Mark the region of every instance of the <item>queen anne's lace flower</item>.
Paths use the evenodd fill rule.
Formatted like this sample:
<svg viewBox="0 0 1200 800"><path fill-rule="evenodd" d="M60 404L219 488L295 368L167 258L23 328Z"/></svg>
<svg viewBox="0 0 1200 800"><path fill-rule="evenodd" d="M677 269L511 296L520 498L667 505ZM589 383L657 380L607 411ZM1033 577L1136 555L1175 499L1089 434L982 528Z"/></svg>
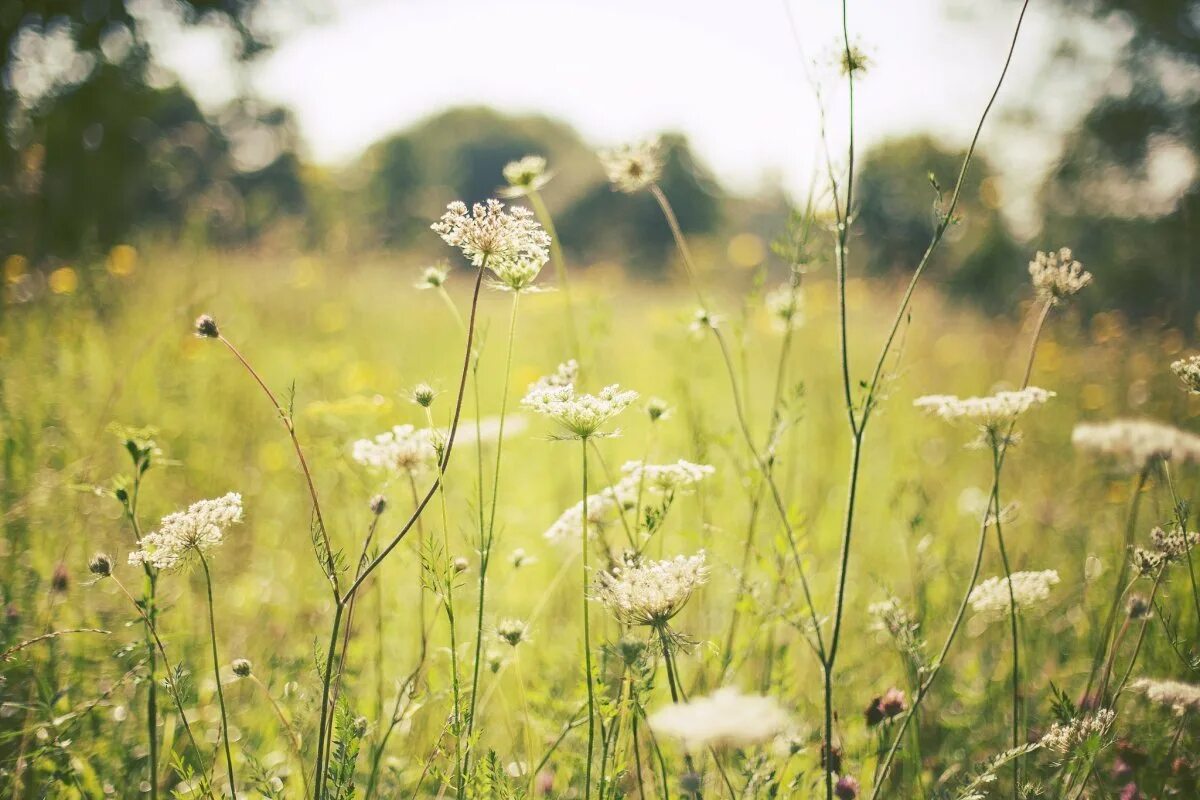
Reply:
<svg viewBox="0 0 1200 800"><path fill-rule="evenodd" d="M1200 394L1200 355L1194 355L1184 359L1176 360L1169 366L1190 394Z"/></svg>
<svg viewBox="0 0 1200 800"><path fill-rule="evenodd" d="M709 465L696 464L680 459L676 463L659 465L645 464L640 461L628 461L621 468L626 477L620 483L665 494L688 490L715 472L715 468Z"/></svg>
<svg viewBox="0 0 1200 800"><path fill-rule="evenodd" d="M1200 461L1200 437L1165 424L1150 420L1120 419L1100 424L1084 423L1075 426L1072 436L1072 442L1077 448L1115 458L1132 471L1144 470L1158 460L1179 464L1189 464Z"/></svg>
<svg viewBox="0 0 1200 800"><path fill-rule="evenodd" d="M449 276L449 266L443 263L427 267L423 271L420 279L414 285L416 289L424 290L437 289L445 285Z"/></svg>
<svg viewBox="0 0 1200 800"><path fill-rule="evenodd" d="M407 424L393 427L391 431L380 434L371 439L362 439L353 443L352 456L357 463L365 466L397 472L418 472L436 467L438 457L438 447L441 441L441 434L429 428L419 429Z"/></svg>
<svg viewBox="0 0 1200 800"><path fill-rule="evenodd" d="M504 204L494 199L488 199L485 204L475 204L469 212L464 203L457 201L450 203L440 221L431 226L447 244L459 248L475 267L485 265L503 282L506 276L535 274L549 259L550 237L533 218L533 213L526 208L514 207L506 210Z"/></svg>
<svg viewBox="0 0 1200 800"><path fill-rule="evenodd" d="M496 627L496 636L502 642L513 647L530 640L528 623L518 619L507 618L500 621Z"/></svg>
<svg viewBox="0 0 1200 800"><path fill-rule="evenodd" d="M190 555L205 553L221 544L227 528L242 521L243 511L241 494L229 493L221 497L198 501L183 511L170 514L162 519L158 529L142 536L139 550L130 553L129 563L136 565L147 564L159 570L172 570L183 566Z"/></svg>
<svg viewBox="0 0 1200 800"><path fill-rule="evenodd" d="M801 295L799 289L788 282L765 294L765 305L773 326L780 332L784 332L801 324L803 319L801 309Z"/></svg>
<svg viewBox="0 0 1200 800"><path fill-rule="evenodd" d="M1040 741L1041 746L1063 755L1068 755L1084 743L1093 737L1103 738L1108 732L1115 717L1115 712L1109 709L1099 709L1096 713L1076 718L1067 723L1055 723Z"/></svg>
<svg viewBox="0 0 1200 800"><path fill-rule="evenodd" d="M587 505L589 538L594 538L610 525L618 522L622 513L633 508L636 502L636 486L631 485L626 479L598 493L589 495ZM583 514L584 503L579 502L566 510L544 534L545 539L554 542L579 542L582 536Z"/></svg>
<svg viewBox="0 0 1200 800"><path fill-rule="evenodd" d="M1133 682L1129 687L1134 691L1144 694L1150 702L1169 707L1178 715L1200 711L1200 686L1171 680L1156 680L1143 678Z"/></svg>
<svg viewBox="0 0 1200 800"><path fill-rule="evenodd" d="M1059 304L1091 283L1092 275L1084 269L1081 263L1073 259L1071 249L1063 247L1059 251L1049 253L1037 252L1034 260L1029 263L1029 271L1035 291L1039 299L1052 304Z"/></svg>
<svg viewBox="0 0 1200 800"><path fill-rule="evenodd" d="M677 739L689 750L698 751L708 747L721 748L738 748L765 742L785 731L790 723L789 716L773 698L755 695L746 695L733 688L723 688L706 697L696 698L688 702L665 707L649 717L649 724L656 733Z"/></svg>
<svg viewBox="0 0 1200 800"><path fill-rule="evenodd" d="M599 574L593 588L594 597L604 604L616 618L626 624L651 626L662 629L681 610L696 589L708 581L708 569L704 552L700 551L697 555L689 557L681 556L668 560L643 562L635 558L628 558L625 565Z"/></svg>
<svg viewBox="0 0 1200 800"><path fill-rule="evenodd" d="M545 157L534 155L528 155L520 159L506 164L502 171L503 177L510 186L500 191L505 197L520 197L539 189L549 182L552 176L547 170L547 163Z"/></svg>
<svg viewBox="0 0 1200 800"><path fill-rule="evenodd" d="M921 397L914 401L915 406L934 414L947 421L956 421L962 419L974 421L984 427L992 428L1009 421L1055 396L1054 392L1031 386L1019 391L1003 391L990 396L960 398L953 395L931 395Z"/></svg>
<svg viewBox="0 0 1200 800"><path fill-rule="evenodd" d="M1132 560L1135 569L1139 575L1154 576L1161 569L1184 558L1200 541L1200 533L1186 531L1176 526L1169 531L1157 526L1150 532L1151 548L1138 547L1133 549Z"/></svg>
<svg viewBox="0 0 1200 800"><path fill-rule="evenodd" d="M1012 585L1011 600L1015 601L1018 611L1034 608L1044 603L1049 597L1051 587L1061 582L1058 573L1053 570L1012 573L1011 578ZM992 577L982 582L973 589L969 596L969 602L974 612L979 616L989 621L994 621L1007 618L1010 612L1010 601L1009 580L1001 577Z"/></svg>
<svg viewBox="0 0 1200 800"><path fill-rule="evenodd" d="M578 364L572 360L559 366L553 375L543 377L531 385L521 404L531 411L550 417L568 431L571 438L586 439L600 434L599 430L604 424L627 408L638 396L637 392L627 390L623 391L615 384L605 387L597 395L575 393L574 383L578 373Z"/></svg>
<svg viewBox="0 0 1200 800"><path fill-rule="evenodd" d="M627 193L635 193L657 181L660 176L662 168L661 145L658 139L650 139L623 145L602 151L599 155L610 181L617 190Z"/></svg>

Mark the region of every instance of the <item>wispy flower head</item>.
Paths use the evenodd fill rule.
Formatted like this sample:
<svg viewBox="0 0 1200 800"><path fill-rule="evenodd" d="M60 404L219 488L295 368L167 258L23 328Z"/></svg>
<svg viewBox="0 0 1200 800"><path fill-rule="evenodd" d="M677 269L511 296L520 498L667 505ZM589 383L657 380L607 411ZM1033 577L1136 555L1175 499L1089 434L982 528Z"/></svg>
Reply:
<svg viewBox="0 0 1200 800"><path fill-rule="evenodd" d="M676 463L659 465L645 464L641 461L628 461L621 468L626 477L622 482L634 487L642 487L648 490L665 494L688 490L715 472L715 468L709 465L696 464L680 459Z"/></svg>
<svg viewBox="0 0 1200 800"><path fill-rule="evenodd" d="M646 401L646 410L651 422L656 422L669 419L672 413L672 409L666 401L660 398L652 397Z"/></svg>
<svg viewBox="0 0 1200 800"><path fill-rule="evenodd" d="M1011 595L1019 611L1036 608L1049 598L1051 587L1061 582L1058 573L1053 570L1016 572L1011 575L1012 590ZM1007 618L1011 610L1010 601L1009 579L1001 577L992 577L982 582L973 589L969 596L969 602L974 612L990 622Z"/></svg>
<svg viewBox="0 0 1200 800"><path fill-rule="evenodd" d="M444 286L448 279L449 275L449 265L444 263L440 263L435 265L429 266L424 269L419 280L414 284L415 288L422 290L438 289Z"/></svg>
<svg viewBox="0 0 1200 800"><path fill-rule="evenodd" d="M142 536L140 549L129 554L129 563L136 565L147 564L159 570L172 570L183 566L190 556L206 553L222 543L226 529L242 521L243 511L241 494L229 493L221 497L198 501L183 511L170 514L161 520L158 529Z"/></svg>
<svg viewBox="0 0 1200 800"><path fill-rule="evenodd" d="M606 606L615 617L626 624L651 626L661 628L677 615L697 588L707 582L709 572L704 551L689 557L682 556L660 561L641 561L635 558L628 558L625 565L599 574L593 588L594 597Z"/></svg>
<svg viewBox="0 0 1200 800"><path fill-rule="evenodd" d="M371 439L361 439L353 443L352 459L363 466L397 472L418 472L436 467L441 437L440 433L428 428L419 429L407 424L397 426Z"/></svg>
<svg viewBox="0 0 1200 800"><path fill-rule="evenodd" d="M503 177L510 186L500 191L503 195L510 198L523 196L544 186L553 176L547 172L547 163L544 157L536 155L528 155L518 160L507 163L502 171Z"/></svg>
<svg viewBox="0 0 1200 800"><path fill-rule="evenodd" d="M502 271L527 272L535 266L539 270L549 259L550 237L535 220L531 211L521 207L512 207L506 210L504 204L494 199L488 199L485 204L475 204L470 210L460 201L451 202L441 219L431 226L446 243L461 250L474 266L480 267L485 264L503 281Z"/></svg>
<svg viewBox="0 0 1200 800"><path fill-rule="evenodd" d="M529 624L519 619L507 618L500 621L496 627L496 636L503 643L515 648L519 644L529 641Z"/></svg>
<svg viewBox="0 0 1200 800"><path fill-rule="evenodd" d="M599 154L609 179L615 189L627 193L635 193L657 181L660 176L662 168L661 143L655 138L626 144L610 149L602 150Z"/></svg>
<svg viewBox="0 0 1200 800"><path fill-rule="evenodd" d="M1041 746L1062 755L1069 755L1085 743L1094 737L1101 742L1108 733L1115 718L1115 712L1109 709L1100 709L1094 713L1076 718L1066 723L1055 723L1040 741Z"/></svg>
<svg viewBox="0 0 1200 800"><path fill-rule="evenodd" d="M697 308L694 312L691 322L689 324L689 331L694 334L698 335L702 334L705 330L718 328L724 319L721 316L703 308Z"/></svg>
<svg viewBox="0 0 1200 800"><path fill-rule="evenodd" d="M1054 392L1032 386L1018 391L1003 391L990 396L960 398L953 395L931 395L921 397L914 401L914 405L949 422L964 420L974 422L980 430L980 437L969 446L985 446L995 444L999 436L1008 434L1002 428L1011 424L1016 418L1032 408L1043 404L1055 396Z"/></svg>
<svg viewBox="0 0 1200 800"><path fill-rule="evenodd" d="M522 402L523 406L533 412L547 416L559 424L574 438L584 439L600 435L600 428L611 419L626 409L638 396L637 392L622 389L615 384L606 387L596 394L576 394L574 384L578 374L578 364L572 360L559 366L555 373L540 379L530 387Z"/></svg>
<svg viewBox="0 0 1200 800"><path fill-rule="evenodd" d="M651 715L648 722L655 733L677 739L688 749L698 751L708 747L719 748L738 748L766 742L787 729L790 723L789 716L773 698L756 695L746 695L734 688L722 688L708 696L665 707Z"/></svg>
<svg viewBox="0 0 1200 800"><path fill-rule="evenodd" d="M1065 247L1055 252L1046 253L1039 251L1029 265L1029 271L1035 291L1039 299L1052 304L1059 304L1091 283L1092 275L1084 269L1081 263L1073 259L1071 250Z"/></svg>
<svg viewBox="0 0 1200 800"><path fill-rule="evenodd" d="M1178 464L1189 464L1200 461L1200 437L1169 425L1149 420L1121 419L1105 423L1081 423L1074 428L1071 441L1079 449L1115 458L1131 471L1138 471L1148 468L1157 460Z"/></svg>
<svg viewBox="0 0 1200 800"><path fill-rule="evenodd" d="M778 331L783 332L800 325L803 320L801 308L801 295L798 287L786 283L765 294L765 305L772 324Z"/></svg>
<svg viewBox="0 0 1200 800"><path fill-rule="evenodd" d="M1150 702L1169 707L1178 715L1200 712L1200 686L1171 680L1156 680L1143 678L1133 682L1129 687L1134 691L1145 695Z"/></svg>
<svg viewBox="0 0 1200 800"><path fill-rule="evenodd" d="M1200 394L1200 355L1195 355L1175 361L1169 366L1190 394Z"/></svg>
<svg viewBox="0 0 1200 800"><path fill-rule="evenodd" d="M1150 532L1151 548L1136 547L1132 554L1132 560L1136 571L1142 576L1151 576L1156 574L1163 568L1184 558L1200 541L1200 533L1186 531L1176 525L1169 530L1157 526Z"/></svg>

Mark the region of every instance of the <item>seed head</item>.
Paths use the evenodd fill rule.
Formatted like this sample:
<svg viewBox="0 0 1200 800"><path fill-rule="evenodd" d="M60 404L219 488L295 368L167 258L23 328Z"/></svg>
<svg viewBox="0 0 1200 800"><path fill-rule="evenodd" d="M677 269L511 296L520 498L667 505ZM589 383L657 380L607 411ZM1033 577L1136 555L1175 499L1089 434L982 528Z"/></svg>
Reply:
<svg viewBox="0 0 1200 800"><path fill-rule="evenodd" d="M194 328L195 335L202 338L216 338L220 336L216 320L211 316L206 314L198 317L195 323Z"/></svg>
<svg viewBox="0 0 1200 800"><path fill-rule="evenodd" d="M90 573L99 577L107 577L111 575L113 563L111 556L102 552L98 552L90 559L88 567Z"/></svg>
<svg viewBox="0 0 1200 800"><path fill-rule="evenodd" d="M654 183L659 179L663 167L660 141L656 138L627 144L601 151L599 155L613 188L619 191L632 194Z"/></svg>
<svg viewBox="0 0 1200 800"><path fill-rule="evenodd" d="M1082 264L1074 260L1070 249L1065 247L1055 252L1047 253L1037 252L1033 261L1029 262L1029 271L1036 294L1038 298L1053 305L1059 304L1091 283L1092 275L1084 269Z"/></svg>
<svg viewBox="0 0 1200 800"><path fill-rule="evenodd" d="M384 495L376 495L369 501L369 507L372 513L376 516L380 516L387 508L387 501Z"/></svg>
<svg viewBox="0 0 1200 800"><path fill-rule="evenodd" d="M247 659L243 658L239 658L232 661L232 670L235 676L242 678L249 677L252 673L252 663Z"/></svg>

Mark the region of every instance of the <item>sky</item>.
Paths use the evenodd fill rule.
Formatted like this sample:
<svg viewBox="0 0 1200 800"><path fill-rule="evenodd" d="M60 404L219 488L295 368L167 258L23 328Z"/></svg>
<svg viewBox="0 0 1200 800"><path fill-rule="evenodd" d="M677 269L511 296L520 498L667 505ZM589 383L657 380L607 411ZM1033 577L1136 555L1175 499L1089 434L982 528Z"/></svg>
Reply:
<svg viewBox="0 0 1200 800"><path fill-rule="evenodd" d="M667 130L684 132L702 159L734 190L751 190L776 175L793 194L804 195L822 161L818 106L810 78L822 87L831 150L843 153L847 134L845 84L837 76L835 60L841 33L841 4L831 0L465 0L344 0L282 36L279 46L239 79L231 69L227 42L210 30L165 33L158 55L211 108L234 96L242 79L265 98L294 108L310 159L323 164L345 164L374 141L450 106L481 103L509 112L538 112L562 118L598 147ZM949 145L966 145L999 75L1020 9L1017 0L851 0L847 19L852 39L870 58L870 69L856 89L856 131L860 146L901 134L928 130ZM1057 152L1058 135L1074 122L1096 92L1121 33L1062 17L1054 4L1032 3L1022 27L1010 73L981 143L1003 170L1008 200L1019 208L1019 194L1035 184ZM1049 56L1068 29L1088 54L1095 69L1064 75L1049 69ZM1039 121L1032 131L1004 123L1007 117L1036 107Z"/></svg>

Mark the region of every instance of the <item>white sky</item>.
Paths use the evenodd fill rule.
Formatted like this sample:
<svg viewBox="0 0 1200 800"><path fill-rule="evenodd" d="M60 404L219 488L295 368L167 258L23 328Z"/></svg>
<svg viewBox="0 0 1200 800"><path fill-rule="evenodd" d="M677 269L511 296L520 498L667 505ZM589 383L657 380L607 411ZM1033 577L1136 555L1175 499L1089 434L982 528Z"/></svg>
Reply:
<svg viewBox="0 0 1200 800"><path fill-rule="evenodd" d="M784 5L788 1L807 60L824 79L833 149L842 151L845 132L844 88L829 65L840 33L840 3L835 0L608 0L351 0L335 4L327 17L295 31L252 70L249 80L258 93L294 108L311 158L322 163L343 163L386 134L450 106L480 102L508 112L544 112L572 123L592 144L608 144L669 129L687 134L698 153L731 188L751 189L767 174L781 173L788 188L801 194L807 187L819 153L816 107ZM893 135L928 129L950 144L965 144L998 76L1019 9L1016 0L850 0L850 33L870 57L873 66L856 93L857 128L862 145ZM1060 18L1043 3L1031 3L1010 75L983 143L1005 172L1008 200L1035 181L1056 150L1055 133L1071 123L1096 90L1119 34ZM208 31L174 34L158 49L160 61L181 75L202 102L213 106L233 95L236 83L219 37ZM1047 78L1048 59L1065 25L1088 47L1098 65L1097 72ZM1047 116L1034 136L1003 125L1003 112L1035 106Z"/></svg>

